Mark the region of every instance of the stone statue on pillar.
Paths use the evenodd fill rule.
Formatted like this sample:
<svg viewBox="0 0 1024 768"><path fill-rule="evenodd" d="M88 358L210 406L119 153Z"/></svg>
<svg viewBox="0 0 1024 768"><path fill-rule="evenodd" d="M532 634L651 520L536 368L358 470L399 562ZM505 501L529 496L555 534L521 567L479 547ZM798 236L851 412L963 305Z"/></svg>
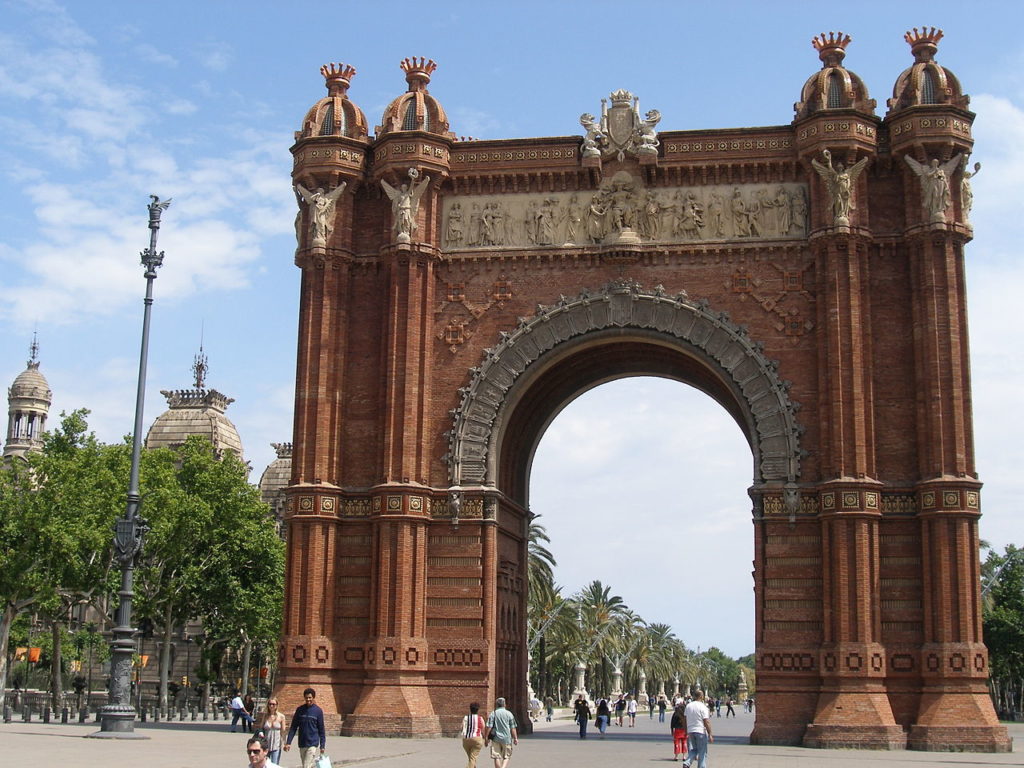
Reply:
<svg viewBox="0 0 1024 768"><path fill-rule="evenodd" d="M945 163L940 164L937 158L932 158L926 165L905 154L904 159L919 180L921 188L921 197L924 216L929 223L946 223L945 212L951 203L950 176L961 163L961 155L958 153Z"/></svg>
<svg viewBox="0 0 1024 768"><path fill-rule="evenodd" d="M392 212L393 230L398 243L410 243L412 234L417 230L416 218L420 199L430 181L429 175L424 175L423 180L418 182L419 172L416 168L410 168L408 172L411 182L402 184L398 190L382 178L380 182L392 204Z"/></svg>
<svg viewBox="0 0 1024 768"><path fill-rule="evenodd" d="M823 151L824 164L812 159L811 164L825 182L830 198L834 226L850 226L850 212L855 209L853 198L853 186L869 160L866 156L847 169L840 162L833 167L831 153L827 149Z"/></svg>
<svg viewBox="0 0 1024 768"><path fill-rule="evenodd" d="M315 191L310 191L301 184L295 184L295 190L298 196L308 205L310 214L310 247L326 247L328 241L333 230L333 220L337 200L348 184L343 181L334 189L327 193L322 186Z"/></svg>

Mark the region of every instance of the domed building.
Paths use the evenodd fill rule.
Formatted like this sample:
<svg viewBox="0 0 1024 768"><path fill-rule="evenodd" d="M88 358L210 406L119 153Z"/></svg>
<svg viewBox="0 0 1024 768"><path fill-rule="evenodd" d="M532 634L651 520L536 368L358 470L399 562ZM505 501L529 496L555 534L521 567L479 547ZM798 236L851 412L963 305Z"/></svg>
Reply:
<svg viewBox="0 0 1024 768"><path fill-rule="evenodd" d="M190 435L202 435L210 440L218 456L227 451L234 453L240 460L244 457L241 439L235 426L225 414L226 409L234 400L216 390L205 388L205 377L208 371L207 359L201 348L192 367L194 375L194 388L168 391L160 390L167 399L168 409L153 422L146 437L145 447L149 449L181 446Z"/></svg>
<svg viewBox="0 0 1024 768"><path fill-rule="evenodd" d="M386 134L402 131L420 131L439 135L449 139L455 139L455 134L449 131L449 122L443 107L427 90L432 74L438 65L431 59L412 57L402 61L400 67L405 72L408 86L408 91L392 101L384 111L381 125L375 129L378 140Z"/></svg>
<svg viewBox="0 0 1024 768"><path fill-rule="evenodd" d="M38 342L33 338L26 370L18 375L8 390L9 416L7 435L3 453L4 458L12 456L24 457L28 452L41 449L43 435L50 405L52 404L52 394L45 376L39 371Z"/></svg>
<svg viewBox="0 0 1024 768"><path fill-rule="evenodd" d="M268 504L275 518L279 533L283 538L285 531L283 522L284 518L286 496L285 490L290 483L292 460L292 443L271 443L276 452L277 456L265 469L260 478L259 487L262 501Z"/></svg>
<svg viewBox="0 0 1024 768"><path fill-rule="evenodd" d="M868 90L861 77L843 66L846 48L851 41L851 37L841 32L831 32L814 37L811 44L818 52L823 67L806 81L801 91L801 100L794 105L797 121L827 110L843 110L852 109L873 116L876 102L869 98Z"/></svg>

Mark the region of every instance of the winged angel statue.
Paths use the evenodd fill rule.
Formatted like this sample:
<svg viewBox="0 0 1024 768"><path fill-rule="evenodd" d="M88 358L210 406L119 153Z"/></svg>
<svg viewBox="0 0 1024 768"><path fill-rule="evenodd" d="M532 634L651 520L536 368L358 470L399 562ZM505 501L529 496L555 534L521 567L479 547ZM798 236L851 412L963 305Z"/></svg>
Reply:
<svg viewBox="0 0 1024 768"><path fill-rule="evenodd" d="M958 153L941 165L938 159L932 158L927 164L923 164L908 155L903 157L920 181L923 212L929 223L945 223L946 219L945 212L951 203L950 178L962 161L961 155Z"/></svg>
<svg viewBox="0 0 1024 768"><path fill-rule="evenodd" d="M416 216L420 199L423 193L430 182L430 176L425 174L422 181L416 182L420 172L415 168L410 168L408 172L410 183L403 183L398 190L382 178L380 182L392 204L392 212L393 228L399 243L407 243L411 241L411 235L416 229Z"/></svg>
<svg viewBox="0 0 1024 768"><path fill-rule="evenodd" d="M309 207L310 213L310 221L311 247L325 247L333 229L333 216L337 200L346 187L346 182L341 182L336 188L327 193L321 186L315 191L310 191L301 184L296 184L295 191ZM299 235L298 229L299 218L296 218L296 234Z"/></svg>
<svg viewBox="0 0 1024 768"><path fill-rule="evenodd" d="M822 164L815 159L811 160L812 165L825 182L829 193L835 226L849 226L849 218L851 210L855 209L852 197L853 187L857 179L864 169L868 161L867 157L861 159L847 169L840 162L833 168L830 150L825 149L823 155L826 163Z"/></svg>

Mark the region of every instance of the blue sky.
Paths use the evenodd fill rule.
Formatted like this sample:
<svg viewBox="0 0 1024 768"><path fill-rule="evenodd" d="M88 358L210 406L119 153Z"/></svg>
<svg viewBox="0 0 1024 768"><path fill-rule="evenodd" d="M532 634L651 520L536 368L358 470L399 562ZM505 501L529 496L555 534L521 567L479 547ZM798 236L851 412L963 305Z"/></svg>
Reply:
<svg viewBox="0 0 1024 768"><path fill-rule="evenodd" d="M38 329L43 369L55 394L54 412L86 406L99 437L112 442L131 429L144 281L137 254L148 244L145 207L150 193L173 198L159 242L167 257L156 281L146 423L166 407L158 390L187 387L201 332L210 362L209 384L237 400L229 409L257 476L274 455L269 443L290 439L299 271L292 265L294 202L289 178L292 136L309 106L324 93L320 64L341 61L358 68L349 93L373 125L406 84L397 63L407 56L428 56L440 64L429 89L445 106L456 134L484 138L581 134L577 118L618 87L637 93L643 109L660 109L663 130L788 124L803 81L821 66L809 40L820 31L841 30L853 36L845 64L864 79L882 115L895 78L912 60L902 33L925 24L946 30L936 58L958 75L977 113L975 240L967 249L977 450L984 489L982 535L997 546L1022 539L1015 518L1023 492L1020 400L1024 371L1015 317L1024 276L1017 239L1024 160L1024 50L1018 33L1024 16L1018 3L923 3L512 3L110 2L0 1L0 330L0 381L9 382L23 369L33 330ZM638 379L600 387L576 401L554 422L537 452L531 502L554 539L559 581L569 593L595 577L607 582L645 619L672 624L685 642L738 655L753 650L749 450L734 423L708 398L672 382ZM682 570L705 569L700 622L683 618L695 599L670 585ZM625 495L633 481L646 478L650 496Z"/></svg>

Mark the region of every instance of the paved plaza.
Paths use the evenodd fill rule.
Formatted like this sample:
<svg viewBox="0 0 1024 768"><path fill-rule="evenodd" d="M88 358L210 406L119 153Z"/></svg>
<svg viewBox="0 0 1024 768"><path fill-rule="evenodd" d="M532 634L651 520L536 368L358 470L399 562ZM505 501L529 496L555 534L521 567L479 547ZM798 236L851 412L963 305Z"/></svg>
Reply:
<svg viewBox="0 0 1024 768"><path fill-rule="evenodd" d="M0 767L41 768L242 768L247 765L244 734L231 734L225 721L214 723L160 723L137 724L136 733L150 737L145 740L116 741L82 738L97 729L97 725L24 723L0 724ZM777 768L799 766L810 768L852 768L856 766L954 766L1024 765L1024 723L1009 726L1017 751L1007 754L886 752L753 746L746 741L753 724L753 714L740 713L736 718L713 718L716 740L709 751L709 768ZM634 728L612 726L603 740L592 729L587 741L579 740L576 728L567 714L551 723L539 722L535 734L521 739L508 768L592 768L602 766L672 765L672 744L666 724L641 713ZM466 765L460 739L392 739L328 737L328 751L335 765L364 765L377 767L456 768ZM283 756L283 768L299 768L297 748ZM477 768L491 768L493 762L482 755Z"/></svg>

